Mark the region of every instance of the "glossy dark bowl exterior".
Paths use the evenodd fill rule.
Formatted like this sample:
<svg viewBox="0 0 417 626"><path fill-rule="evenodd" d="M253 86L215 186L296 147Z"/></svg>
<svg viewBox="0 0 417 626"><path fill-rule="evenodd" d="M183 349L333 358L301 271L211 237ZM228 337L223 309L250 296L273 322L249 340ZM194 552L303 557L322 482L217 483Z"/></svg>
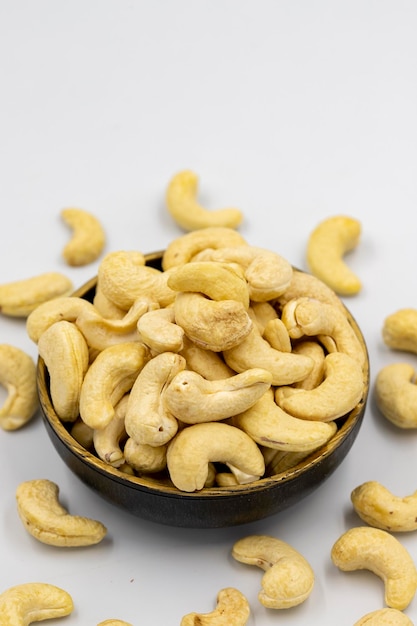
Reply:
<svg viewBox="0 0 417 626"><path fill-rule="evenodd" d="M287 471L251 484L225 488L212 488L193 493L183 493L173 487L157 482L151 478L130 476L106 464L85 449L73 439L54 411L49 393L49 382L48 373L43 360L38 358L38 388L44 423L49 436L57 452L69 468L86 484L110 502L141 518L165 525L193 528L217 528L244 524L265 518L286 509L312 492L329 477L345 458L352 446L361 426L365 411L369 385L369 369L366 373L366 382L364 395L360 403L346 417L339 420L340 427L334 437L328 443L295 467ZM91 300L95 292L96 279L92 279L74 294ZM159 267L162 251L147 256L147 264ZM354 320L350 316L351 322L365 347L362 335Z"/></svg>

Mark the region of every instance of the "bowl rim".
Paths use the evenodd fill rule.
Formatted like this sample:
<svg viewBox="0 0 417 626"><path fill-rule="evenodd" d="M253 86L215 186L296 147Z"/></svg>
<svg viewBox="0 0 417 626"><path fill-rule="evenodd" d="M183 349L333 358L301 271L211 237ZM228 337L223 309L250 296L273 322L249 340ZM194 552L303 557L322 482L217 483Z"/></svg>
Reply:
<svg viewBox="0 0 417 626"><path fill-rule="evenodd" d="M37 361L37 385L39 399L44 419L61 442L71 453L78 457L92 469L109 478L132 488L145 490L158 495L193 499L227 497L233 495L242 496L256 492L261 492L279 484L286 483L307 473L314 467L325 461L327 457L340 447L345 439L363 417L369 392L370 370L368 351L364 337L356 321L346 306L341 300L349 321L358 337L365 351L364 382L364 390L361 400L347 415L337 419L344 421L330 440L289 469L273 475L261 478L251 483L224 487L206 487L200 491L190 492L183 492L173 485L163 483L149 475L138 476L129 474L104 462L93 453L83 447L77 440L72 437L67 428L55 412L48 389L48 372L44 361L39 354ZM73 292L72 297L83 297L94 289L97 283L97 276L94 276ZM164 250L144 255L146 264L157 263L162 257Z"/></svg>

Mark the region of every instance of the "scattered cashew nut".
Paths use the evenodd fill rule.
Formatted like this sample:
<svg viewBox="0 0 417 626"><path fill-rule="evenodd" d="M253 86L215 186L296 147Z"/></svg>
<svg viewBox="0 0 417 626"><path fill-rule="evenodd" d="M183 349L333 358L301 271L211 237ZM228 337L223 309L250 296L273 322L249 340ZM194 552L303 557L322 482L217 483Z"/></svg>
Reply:
<svg viewBox="0 0 417 626"><path fill-rule="evenodd" d="M0 409L0 427L5 430L10 431L19 429L31 420L39 407L36 379L36 366L31 356L21 349L15 346L7 344L0 344L0 384L7 390L7 397Z"/></svg>
<svg viewBox="0 0 417 626"><path fill-rule="evenodd" d="M25 583L14 586L7 589L0 594L0 626L27 626L33 622L62 617L67 616L72 613L74 607L72 597L64 590L48 583Z"/></svg>
<svg viewBox="0 0 417 626"><path fill-rule="evenodd" d="M413 623L405 613L396 609L390 608L384 608L376 610L365 615L357 621L353 626L413 626Z"/></svg>
<svg viewBox="0 0 417 626"><path fill-rule="evenodd" d="M73 290L73 285L71 280L67 277L59 272L48 272L36 276L0 285L0 313L10 316L17 317L26 317L38 306L42 303L57 297L69 295Z"/></svg>
<svg viewBox="0 0 417 626"><path fill-rule="evenodd" d="M61 211L61 216L63 220L73 231L71 239L65 246L62 253L63 257L68 264L72 266L84 266L98 259L104 248L106 239L104 230L99 220L92 214L84 209L76 208L66 208Z"/></svg>
<svg viewBox="0 0 417 626"><path fill-rule="evenodd" d="M97 624L97 626L131 626L133 625L125 621L117 619L107 619Z"/></svg>
<svg viewBox="0 0 417 626"><path fill-rule="evenodd" d="M404 532L417 530L417 491L410 495L405 497L399 497L394 495L384 486L376 481L367 481L354 489L351 493L351 501L356 512L363 521L374 527L393 532Z"/></svg>
<svg viewBox="0 0 417 626"><path fill-rule="evenodd" d="M382 334L383 339L386 345L392 349L410 352L417 353L417 309L409 308L405 308L397 311L386 317L383 323Z"/></svg>
<svg viewBox="0 0 417 626"><path fill-rule="evenodd" d="M375 380L375 400L379 409L386 419L393 423L397 427L405 429L413 429L417 428L417 395L416 372L413 366L407 363L394 363L385 366L380 369Z"/></svg>
<svg viewBox="0 0 417 626"><path fill-rule="evenodd" d="M250 616L250 608L248 600L241 592L234 588L229 587L220 590L217 596L217 605L215 610L209 613L202 614L196 613L191 613L184 616L180 622L180 626L245 626Z"/></svg>

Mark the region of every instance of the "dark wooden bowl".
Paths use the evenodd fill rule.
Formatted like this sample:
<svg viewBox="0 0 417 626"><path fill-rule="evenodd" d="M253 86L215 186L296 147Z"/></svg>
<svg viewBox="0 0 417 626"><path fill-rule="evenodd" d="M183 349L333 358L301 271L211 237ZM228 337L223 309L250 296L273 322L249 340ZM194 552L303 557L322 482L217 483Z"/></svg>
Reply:
<svg viewBox="0 0 417 626"><path fill-rule="evenodd" d="M39 397L45 426L54 447L67 466L86 484L110 502L141 518L162 524L179 527L200 528L217 528L244 524L265 518L284 510L305 497L321 485L343 461L356 439L364 417L369 388L369 359L364 372L364 393L362 399L352 411L338 421L339 428L330 441L301 462L287 471L261 479L253 483L232 487L206 488L199 492L186 493L153 478L132 476L110 466L82 447L70 434L55 412L49 392L49 377L44 361L39 356L37 369ZM93 278L73 294L91 301L94 296L97 279ZM147 264L159 268L163 252L158 252L147 255ZM357 323L347 311L351 323L366 352L366 344Z"/></svg>

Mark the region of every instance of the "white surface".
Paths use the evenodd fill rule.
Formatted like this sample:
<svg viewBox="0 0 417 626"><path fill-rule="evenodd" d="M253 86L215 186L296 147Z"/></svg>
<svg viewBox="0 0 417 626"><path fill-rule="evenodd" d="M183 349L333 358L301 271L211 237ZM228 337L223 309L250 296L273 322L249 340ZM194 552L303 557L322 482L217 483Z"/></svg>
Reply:
<svg viewBox="0 0 417 626"><path fill-rule="evenodd" d="M390 352L381 341L383 318L401 307L417 307L416 272L417 183L417 4L407 0L315 0L156 1L4 0L0 5L1 110L0 125L1 284L56 268L68 274L77 286L96 273L97 265L69 270L59 255L70 234L58 216L61 207L82 206L100 217L108 233L108 249L159 250L181 232L165 211L164 190L169 179L178 169L191 168L200 176L200 199L207 207L238 206L246 216L241 231L250 243L276 250L297 266L305 267L305 245L312 227L329 215L345 213L362 221L362 241L348 261L364 282L362 293L346 302L364 332L370 352L372 381L382 365L404 359L417 366L415 355ZM13 433L0 432L0 588L35 580L58 584L72 594L76 608L70 617L55 622L86 626L114 616L138 625L176 626L189 611L210 612L219 588L234 585L247 595L253 609L249 625L291 624L352 625L363 614L383 606L383 583L370 572L341 573L330 563L330 548L341 533L360 522L350 506L350 490L366 480L377 479L400 496L416 490L416 431L403 432L386 422L375 408L371 393L362 430L347 459L319 490L286 512L251 525L220 530L186 530L160 526L136 519L106 503L71 474L51 447L39 416L26 428ZM256 599L262 570L234 562L229 554L234 540L249 533L267 533L280 537L301 551L316 571L316 584L310 599L297 608L279 613L263 608ZM17 517L14 494L19 482L43 476L56 481L71 512L97 517L108 525L109 539L94 548L64 551L39 544L26 533ZM36 348L26 337L24 320L0 318L0 342L15 343L36 357ZM409 533L399 538L417 561L417 536ZM405 612L417 624L417 597Z"/></svg>

